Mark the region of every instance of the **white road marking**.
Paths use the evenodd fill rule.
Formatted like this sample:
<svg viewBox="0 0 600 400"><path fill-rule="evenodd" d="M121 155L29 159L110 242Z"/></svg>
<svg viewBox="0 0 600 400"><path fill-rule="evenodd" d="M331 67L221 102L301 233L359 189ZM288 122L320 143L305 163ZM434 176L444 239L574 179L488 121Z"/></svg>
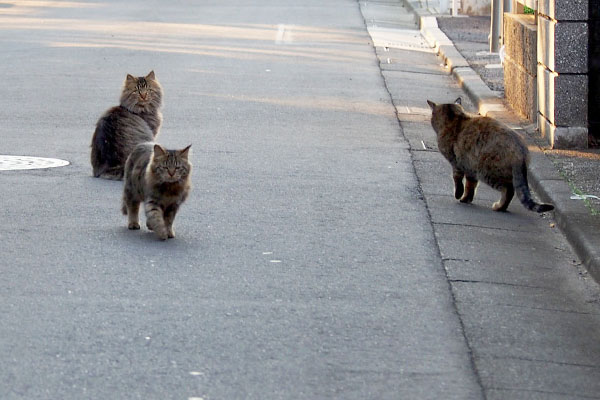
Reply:
<svg viewBox="0 0 600 400"><path fill-rule="evenodd" d="M283 24L279 24L275 40L276 45L277 44L290 43L293 41L292 30L293 26Z"/></svg>

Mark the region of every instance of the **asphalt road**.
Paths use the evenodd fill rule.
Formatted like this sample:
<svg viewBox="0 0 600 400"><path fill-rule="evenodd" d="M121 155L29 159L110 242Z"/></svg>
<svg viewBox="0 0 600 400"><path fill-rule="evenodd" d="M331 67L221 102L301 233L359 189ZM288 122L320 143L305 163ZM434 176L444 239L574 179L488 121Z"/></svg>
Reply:
<svg viewBox="0 0 600 400"><path fill-rule="evenodd" d="M254 399L279 398L393 398L400 393L440 395L452 387L458 400L478 390L417 182L358 4L353 1L262 1L221 2L135 2L57 3L36 7L15 6L2 9L3 84L1 153L64 158L73 164L59 169L2 172L2 269L1 398L156 398ZM177 239L162 243L145 229L130 233L119 210L122 183L93 179L89 163L89 142L99 114L117 101L125 74L144 75L153 68L165 91L164 124L158 141L172 148L192 143L193 193L176 218ZM434 386L424 385L432 374L440 378Z"/></svg>
<svg viewBox="0 0 600 400"><path fill-rule="evenodd" d="M411 76L412 93L398 96L388 76L382 70L358 2L349 0L265 1L222 0L194 2L127 1L7 3L0 8L0 45L2 49L0 113L1 126L0 154L54 157L71 161L68 167L26 171L0 171L0 255L0 358L0 399L304 399L308 398L373 399L481 399L488 393L473 348L484 335L471 336L472 321L481 321L478 309L464 316L455 283L449 275L447 250L461 252L464 242L447 247L444 238L461 237L460 231L441 236L435 219L454 214L456 203L438 195L439 207L432 209L427 184L440 191L449 183L442 161L419 165L411 134L420 130L431 136L426 119L421 118L414 127L397 122L398 97L421 102L419 88L430 87ZM92 178L88 149L96 120L106 108L116 104L125 74L144 75L153 69L164 88L164 122L158 142L177 149L192 143L193 191L175 219L177 238L163 243L145 229L131 232L119 211L122 183ZM436 71L446 94L458 91L450 78ZM421 68L437 68L434 54L425 53ZM531 215L519 209L516 219L528 227ZM598 325L597 303L589 327L594 333ZM481 206L474 214L486 221L491 213ZM545 232L539 240L551 245L556 234ZM538 235L540 224L525 233ZM483 328L493 329L499 318Z"/></svg>

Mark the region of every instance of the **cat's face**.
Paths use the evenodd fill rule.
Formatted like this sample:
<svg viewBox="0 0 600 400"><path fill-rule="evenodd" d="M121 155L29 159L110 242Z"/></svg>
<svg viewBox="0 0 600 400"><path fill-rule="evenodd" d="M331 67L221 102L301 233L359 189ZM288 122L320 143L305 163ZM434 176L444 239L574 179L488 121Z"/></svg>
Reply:
<svg viewBox="0 0 600 400"><path fill-rule="evenodd" d="M152 108L159 108L162 103L162 89L158 81L155 76L154 71L151 71L146 77L135 77L128 74L124 83L123 91L121 97L121 104L130 110L135 112L148 111Z"/></svg>
<svg viewBox="0 0 600 400"><path fill-rule="evenodd" d="M151 170L155 178L159 182L164 182L168 183L183 182L188 178L191 172L191 165L188 159L189 150L191 145L181 150L167 150L157 144L154 147L154 155Z"/></svg>

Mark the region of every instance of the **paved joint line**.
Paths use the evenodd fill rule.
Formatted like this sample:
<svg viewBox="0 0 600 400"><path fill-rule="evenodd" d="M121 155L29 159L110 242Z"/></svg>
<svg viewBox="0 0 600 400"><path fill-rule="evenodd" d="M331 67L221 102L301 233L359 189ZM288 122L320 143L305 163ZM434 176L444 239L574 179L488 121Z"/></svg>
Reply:
<svg viewBox="0 0 600 400"><path fill-rule="evenodd" d="M498 303L497 306L509 307L514 308L521 308L534 310L547 311L565 313L569 314L588 315L600 315L600 314L596 313L585 312L572 310L565 310L550 308L538 307L534 307L521 305L502 303ZM553 288L549 288L549 290L553 290Z"/></svg>
<svg viewBox="0 0 600 400"><path fill-rule="evenodd" d="M448 76L447 74L430 72L426 71L419 71L400 69L387 69L387 68L383 70L386 72L399 72L413 74L421 75L436 76ZM391 58L392 62L390 63L385 62L381 61L383 59L379 58L380 62L379 63L381 68L382 63L384 65L394 65L393 60L393 58Z"/></svg>
<svg viewBox="0 0 600 400"><path fill-rule="evenodd" d="M546 363L559 365L579 367L586 368L596 369L600 369L600 366L596 365L584 364L564 362L548 360L530 358L524 357L502 356L493 356L492 354L491 358L499 360L516 360L532 362Z"/></svg>
<svg viewBox="0 0 600 400"><path fill-rule="evenodd" d="M434 225L452 226L456 226L472 228L483 229L495 230L513 232L531 232L529 231L525 231L521 230L496 227L485 226L469 224L458 223L446 222L433 222Z"/></svg>
<svg viewBox="0 0 600 400"><path fill-rule="evenodd" d="M498 282L479 280L473 280L453 279L448 280L452 283L479 283L495 285L503 286L528 288L539 289L552 290L553 288L541 286L525 285L521 284L517 284L502 282Z"/></svg>
<svg viewBox="0 0 600 400"><path fill-rule="evenodd" d="M533 389L521 388L511 388L495 387L491 387L487 390L496 390L516 392L517 391L523 392L534 393L547 394L545 395L551 394L564 396L568 396L568 398L574 399L578 398L583 399L600 399L600 397L583 395L574 395L573 393L569 393L552 391L546 391Z"/></svg>
<svg viewBox="0 0 600 400"><path fill-rule="evenodd" d="M374 55L379 61L378 65L381 78L385 89L388 94L391 104L394 109L401 137L410 145L408 151L410 155L413 172L416 178L419 199L423 202L432 231L432 238L435 243L435 250L440 260L440 266L443 270L448 287L448 291L451 298L452 307L458 321L463 339L467 350L469 363L477 385L480 391L482 400L487 400L485 388L481 377L475 362L474 352L467 336L464 321L458 309L456 295L449 280L448 272L442 259L441 251L435 231L429 206L425 198L418 176L412 149L409 142L404 133L398 110L394 103L393 95L389 87L382 68L382 64L373 41L371 41ZM357 2L358 9L363 18L363 23L368 33L368 25L360 7L360 2Z"/></svg>
<svg viewBox="0 0 600 400"><path fill-rule="evenodd" d="M449 293L452 300L452 306L457 317L460 327L462 336L468 351L470 364L477 383L480 389L483 400L487 399L487 393L475 361L474 351L467 335L464 320L458 308L456 294L450 279L448 270L446 266L446 262L443 260L438 238L436 232L428 202L423 195L425 207L432 230L435 247L437 253L440 258L442 267L447 281ZM422 188L417 174L418 189L422 192ZM411 152L411 157L413 160L413 168L416 175L416 168Z"/></svg>
<svg viewBox="0 0 600 400"><path fill-rule="evenodd" d="M448 271L442 258L439 242L435 231L430 209L425 197L418 175L413 154L415 150L409 147L409 151L411 158L411 163L413 168L413 172L417 179L417 189L419 193L419 197L423 202L433 234L433 239L435 243L435 250L440 258L440 266L443 270L448 285L448 289L452 302L452 306L458 321L463 339L467 350L470 366L481 393L482 399L487 399L485 388L475 362L474 352L467 336L464 322L462 316L459 311L457 305L457 300L449 278ZM405 137L398 110L393 104L393 97L380 65L380 72L386 91L387 91L395 111L401 135L408 143L408 139ZM422 151L432 151L430 150L419 150Z"/></svg>

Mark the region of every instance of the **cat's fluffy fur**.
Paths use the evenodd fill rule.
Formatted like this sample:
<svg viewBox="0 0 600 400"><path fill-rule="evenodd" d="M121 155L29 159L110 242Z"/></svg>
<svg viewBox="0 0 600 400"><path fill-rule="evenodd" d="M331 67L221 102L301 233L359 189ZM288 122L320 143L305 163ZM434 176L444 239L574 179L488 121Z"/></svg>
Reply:
<svg viewBox="0 0 600 400"><path fill-rule="evenodd" d="M511 129L490 117L475 116L467 114L462 107L459 99L453 104L437 104L427 101L432 110L431 124L437 135L439 150L452 165L455 188L455 198L464 203L472 202L478 182L482 181L501 192L501 198L493 204L493 211L505 211L516 193L522 204L529 210L540 212L550 211L555 207L550 204L539 204L532 199L528 185L527 176L528 149L522 139ZM463 178L467 179L463 186Z"/></svg>
<svg viewBox="0 0 600 400"><path fill-rule="evenodd" d="M160 129L162 121L161 107L163 94L161 85L156 78L153 70L146 77L134 77L128 74L125 80L120 100L120 105L109 109L98 120L91 144L91 161L94 177L119 180L123 178L123 169L127 158L137 144L154 140Z"/></svg>
<svg viewBox="0 0 600 400"><path fill-rule="evenodd" d="M190 176L192 167L188 159L188 155L191 145L181 150L167 150L158 144L154 143L142 143L135 147L126 162L122 210L123 214L128 216L128 229L140 229L139 220L139 209L140 203L144 202L147 227L155 232L160 239L174 238L173 222L178 209L187 197L191 189Z"/></svg>

